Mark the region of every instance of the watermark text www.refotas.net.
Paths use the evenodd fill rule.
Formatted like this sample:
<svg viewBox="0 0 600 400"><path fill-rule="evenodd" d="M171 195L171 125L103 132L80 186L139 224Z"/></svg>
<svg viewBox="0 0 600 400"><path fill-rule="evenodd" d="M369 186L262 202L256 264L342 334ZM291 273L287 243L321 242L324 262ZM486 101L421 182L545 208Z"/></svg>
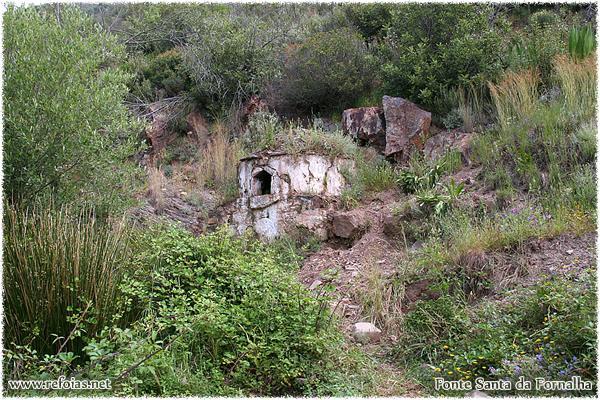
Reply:
<svg viewBox="0 0 600 400"><path fill-rule="evenodd" d="M68 380L65 376L61 376L55 380L8 380L8 388L12 390L29 390L33 389L38 390L111 390L111 383L110 379L100 380L78 380L73 377Z"/></svg>

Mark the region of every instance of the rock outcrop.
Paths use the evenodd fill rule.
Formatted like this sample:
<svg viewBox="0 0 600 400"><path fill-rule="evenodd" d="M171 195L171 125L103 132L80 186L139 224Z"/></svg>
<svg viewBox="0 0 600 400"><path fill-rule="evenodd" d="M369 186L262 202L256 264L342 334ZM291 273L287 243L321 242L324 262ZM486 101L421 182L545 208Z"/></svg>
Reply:
<svg viewBox="0 0 600 400"><path fill-rule="evenodd" d="M431 113L421 109L411 102L399 97L383 96L383 108L385 119L386 138L385 155L401 162L407 161L411 153L416 150L422 150L428 135L431 122Z"/></svg>
<svg viewBox="0 0 600 400"><path fill-rule="evenodd" d="M344 133L363 146L367 145L372 147L387 157L399 162L406 162L413 151L422 151L428 137L431 124L431 113L421 109L411 102L399 97L383 96L383 107L363 107L344 110L342 117L342 127Z"/></svg>
<svg viewBox="0 0 600 400"><path fill-rule="evenodd" d="M342 117L342 127L344 134L348 135L358 142L362 145L369 145L381 152L385 151L386 142L385 123L383 111L380 107L363 107L344 110Z"/></svg>
<svg viewBox="0 0 600 400"><path fill-rule="evenodd" d="M350 211L348 212L338 212L332 215L331 220L332 220L331 227L331 235L335 237L352 241L359 239L368 227L368 222L366 219L367 216L356 211Z"/></svg>
<svg viewBox="0 0 600 400"><path fill-rule="evenodd" d="M471 157L471 144L474 133L466 133L454 130L441 132L429 138L426 142L424 148L424 155L427 159L436 160L443 156L448 150L457 150L461 155L462 163L467 166L471 164L470 155Z"/></svg>

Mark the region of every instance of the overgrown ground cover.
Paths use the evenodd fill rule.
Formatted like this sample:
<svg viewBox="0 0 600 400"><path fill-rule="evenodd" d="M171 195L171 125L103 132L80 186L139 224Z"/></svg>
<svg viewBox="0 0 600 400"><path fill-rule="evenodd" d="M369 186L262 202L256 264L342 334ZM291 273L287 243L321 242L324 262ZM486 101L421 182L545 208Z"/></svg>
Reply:
<svg viewBox="0 0 600 400"><path fill-rule="evenodd" d="M596 371L596 261L579 273L567 274L548 271L533 285L519 289L528 268L516 266L505 258L498 261L491 255L498 253L516 257L527 242L571 233L577 236L596 231L596 205L595 136L595 61L591 57L581 61L557 57L554 64L554 79L560 86L561 94L551 101L539 101L539 81L534 70L507 73L505 79L492 86L492 99L498 111L498 124L478 137L474 149L484 182L503 196L499 208L492 211L461 206L457 198L461 193L430 182L444 176L440 169L420 167L424 174L409 171L401 174L400 182L405 190L415 192L420 207L433 203L424 225L414 234L425 243L415 256L408 258L400 270L400 284L414 281L415 277L431 279L439 297L431 300L418 301L410 312L402 316L400 345L392 351L398 362L407 364L416 378L432 391L434 377L472 381L478 377L513 381L513 390L495 394L524 394L514 390L514 384L520 377L532 381L536 378L569 380L573 375L595 381ZM529 391L529 395L559 395L564 391ZM486 296L495 290L502 300ZM423 369L422 361L430 367Z"/></svg>

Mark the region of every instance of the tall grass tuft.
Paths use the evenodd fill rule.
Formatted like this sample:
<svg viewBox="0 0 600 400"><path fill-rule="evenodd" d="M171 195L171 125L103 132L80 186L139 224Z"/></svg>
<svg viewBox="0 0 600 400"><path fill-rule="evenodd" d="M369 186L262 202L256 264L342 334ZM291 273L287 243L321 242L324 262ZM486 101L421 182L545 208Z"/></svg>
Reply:
<svg viewBox="0 0 600 400"><path fill-rule="evenodd" d="M482 86L477 88L471 85L466 89L460 86L457 90L457 107L463 123L463 129L467 132L472 132L477 128L481 126L485 123L485 94Z"/></svg>
<svg viewBox="0 0 600 400"><path fill-rule="evenodd" d="M163 172L160 168L151 167L148 172L148 196L150 200L156 209L160 212L164 209L166 202L164 190L166 190L167 180Z"/></svg>
<svg viewBox="0 0 600 400"><path fill-rule="evenodd" d="M498 122L502 129L507 129L508 127L525 120L529 120L534 113L536 109L538 101L538 91L539 75L537 71L528 69L517 72L507 72L502 81L497 84L489 83L490 93L496 110Z"/></svg>
<svg viewBox="0 0 600 400"><path fill-rule="evenodd" d="M214 128L211 139L203 151L201 161L196 176L196 180L200 185L204 184L216 188L225 192L232 186L237 188L237 165L242 153L241 145L236 141L230 141L227 131L223 125L217 124Z"/></svg>
<svg viewBox="0 0 600 400"><path fill-rule="evenodd" d="M564 98L564 102L565 110L577 120L585 120L594 116L596 104L596 61L595 56L591 56L579 61L574 60L566 56L558 56L554 62L554 70L561 87Z"/></svg>
<svg viewBox="0 0 600 400"><path fill-rule="evenodd" d="M594 31L590 25L579 28L577 27L572 28L569 34L569 38L568 47L570 56L574 59L583 59L589 56L594 50L596 46L595 36Z"/></svg>
<svg viewBox="0 0 600 400"><path fill-rule="evenodd" d="M91 335L112 317L116 304L119 282L127 267L130 254L128 231L122 221L103 223L94 218L92 209L76 213L66 208L58 210L35 209L21 210L6 205L4 219L4 322L6 343L27 344L41 353L56 352L74 328L73 316L87 308L85 317L87 334ZM63 348L72 351L78 345L72 341ZM53 344L53 334L62 337Z"/></svg>

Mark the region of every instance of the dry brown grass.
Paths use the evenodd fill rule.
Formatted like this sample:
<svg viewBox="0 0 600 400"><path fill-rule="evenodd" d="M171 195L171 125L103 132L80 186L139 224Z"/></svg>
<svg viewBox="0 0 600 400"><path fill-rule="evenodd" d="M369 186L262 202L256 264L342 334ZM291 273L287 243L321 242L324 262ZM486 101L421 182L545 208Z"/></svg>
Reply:
<svg viewBox="0 0 600 400"><path fill-rule="evenodd" d="M501 128L505 129L514 124L531 118L535 111L538 103L538 93L539 73L535 70L529 69L517 72L508 72L504 75L504 79L497 84L488 83L493 102L497 113L497 118Z"/></svg>
<svg viewBox="0 0 600 400"><path fill-rule="evenodd" d="M593 117L596 105L596 58L594 54L578 62L567 56L562 55L557 57L554 61L554 71L559 81L564 98L566 111L577 118L585 119Z"/></svg>
<svg viewBox="0 0 600 400"><path fill-rule="evenodd" d="M383 275L381 268L374 263L370 263L364 272L364 284L358 286L353 289L352 296L361 306L363 315L368 317L372 323L381 329L388 335L398 335L402 325L402 300L404 296L404 287L401 285L396 285Z"/></svg>
<svg viewBox="0 0 600 400"><path fill-rule="evenodd" d="M242 149L240 145L237 141L230 141L226 128L223 124L215 124L209 141L206 147L202 152L202 156L196 174L196 184L209 186L220 189L232 184L232 182L236 182L238 161L242 154Z"/></svg>
<svg viewBox="0 0 600 400"><path fill-rule="evenodd" d="M152 167L148 171L148 197L151 203L155 208L159 212L163 210L166 202L165 195L167 180L163 172L160 168Z"/></svg>
<svg viewBox="0 0 600 400"><path fill-rule="evenodd" d="M467 132L472 132L481 125L482 125L485 119L485 113L483 99L484 95L481 89L477 89L471 86L466 89L461 87L457 91L458 109L463 121L463 129Z"/></svg>

